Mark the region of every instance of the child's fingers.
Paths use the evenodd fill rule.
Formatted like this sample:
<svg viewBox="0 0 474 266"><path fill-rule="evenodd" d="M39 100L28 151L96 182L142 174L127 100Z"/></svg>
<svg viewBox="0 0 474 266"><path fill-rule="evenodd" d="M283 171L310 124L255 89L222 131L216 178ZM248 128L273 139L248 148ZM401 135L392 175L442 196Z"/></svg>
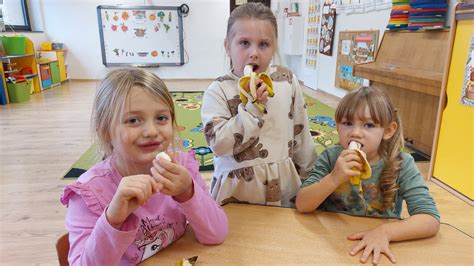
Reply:
<svg viewBox="0 0 474 266"><path fill-rule="evenodd" d="M374 248L373 253L372 263L373 265L377 265L379 261L380 257L380 255L381 253L379 248Z"/></svg>
<svg viewBox="0 0 474 266"><path fill-rule="evenodd" d="M179 171L179 165L172 162L166 160L162 158L159 158L159 160L155 160L153 161L153 165L159 174L163 175L164 176L169 177L168 172L172 174L177 174Z"/></svg>
<svg viewBox="0 0 474 266"><path fill-rule="evenodd" d="M363 238L364 234L364 232L356 232L358 233L354 233L348 236L347 239L352 240L359 240Z"/></svg>
<svg viewBox="0 0 474 266"><path fill-rule="evenodd" d="M372 253L373 251L373 247L365 246L365 248L360 258L360 262L364 263L367 262L367 261L369 257Z"/></svg>
<svg viewBox="0 0 474 266"><path fill-rule="evenodd" d="M393 263L396 263L396 259L394 254L392 253L388 247L386 248L381 252L386 255L389 260Z"/></svg>
<svg viewBox="0 0 474 266"><path fill-rule="evenodd" d="M367 245L361 241L359 242L354 246L350 252L350 255L354 256L355 255L360 251Z"/></svg>
<svg viewBox="0 0 474 266"><path fill-rule="evenodd" d="M163 190L171 190L171 189L173 186L173 182L162 175L157 171L155 167L151 168L152 177L157 181L157 182L162 184L162 187L161 192L163 192Z"/></svg>

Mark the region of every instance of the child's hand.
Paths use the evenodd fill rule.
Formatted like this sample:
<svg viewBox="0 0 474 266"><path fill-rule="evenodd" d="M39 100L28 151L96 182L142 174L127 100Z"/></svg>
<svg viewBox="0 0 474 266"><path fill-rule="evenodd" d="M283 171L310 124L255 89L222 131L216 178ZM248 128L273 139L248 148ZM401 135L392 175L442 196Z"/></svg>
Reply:
<svg viewBox="0 0 474 266"><path fill-rule="evenodd" d="M179 202L184 202L190 199L193 195L193 184L192 179L186 168L180 165L175 162L174 156L171 156L172 160L171 162L161 158L153 160L153 167L151 168L151 172L154 179L164 187L160 191L160 192L167 195L172 196Z"/></svg>
<svg viewBox="0 0 474 266"><path fill-rule="evenodd" d="M256 100L258 103L265 104L268 100L268 96L269 94L267 90L267 85L260 79L256 79L256 88L257 86L256 93L257 95ZM245 85L245 87L246 91L250 93L250 81L247 81Z"/></svg>
<svg viewBox="0 0 474 266"><path fill-rule="evenodd" d="M381 225L371 230L357 233L348 236L347 238L350 240L360 240L360 242L355 245L351 251L349 255L355 256L359 251L364 250L360 258L360 262L365 263L368 259L371 254L373 255L372 260L373 265L378 264L380 257L381 252L386 255L392 263L395 263L396 261L394 254L389 250L390 237L385 231Z"/></svg>
<svg viewBox="0 0 474 266"><path fill-rule="evenodd" d="M145 205L155 192L156 193L161 189L162 185L158 183L149 175L135 175L123 177L121 180L113 198L106 212L106 217L109 223L114 227L118 229L132 212L133 213L140 205Z"/></svg>
<svg viewBox="0 0 474 266"><path fill-rule="evenodd" d="M256 93L257 91L257 102L261 103L262 104L266 104L268 100L268 96L269 94L267 90L267 85L261 79L257 79L256 82L256 83L258 87Z"/></svg>
<svg viewBox="0 0 474 266"><path fill-rule="evenodd" d="M337 160L334 168L330 174L334 177L337 184L341 184L348 181L350 176L356 176L360 175L360 171L353 169L361 169L362 165L361 166L360 158L354 150L343 150Z"/></svg>

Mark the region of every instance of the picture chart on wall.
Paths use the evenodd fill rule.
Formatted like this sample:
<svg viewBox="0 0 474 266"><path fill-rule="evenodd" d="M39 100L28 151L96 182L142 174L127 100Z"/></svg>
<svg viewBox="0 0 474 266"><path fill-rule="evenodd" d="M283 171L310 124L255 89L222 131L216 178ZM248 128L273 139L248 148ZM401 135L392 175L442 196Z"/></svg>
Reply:
<svg viewBox="0 0 474 266"><path fill-rule="evenodd" d="M320 7L320 1L316 0L310 0L308 9L307 28L306 43L305 66L306 68L315 69L317 68L317 61L319 37L320 13L321 12Z"/></svg>
<svg viewBox="0 0 474 266"><path fill-rule="evenodd" d="M353 76L353 66L357 64L369 63L375 61L375 58L377 50L379 30L368 30L366 31L343 31L339 32L339 41L336 67L335 86L341 88L348 90L352 90L362 86L365 79L359 77Z"/></svg>
<svg viewBox="0 0 474 266"><path fill-rule="evenodd" d="M97 7L97 11L102 55L102 61L105 66L138 66L147 67L170 66L179 66L184 64L183 31L183 24L180 7L166 6L106 6L102 5Z"/></svg>

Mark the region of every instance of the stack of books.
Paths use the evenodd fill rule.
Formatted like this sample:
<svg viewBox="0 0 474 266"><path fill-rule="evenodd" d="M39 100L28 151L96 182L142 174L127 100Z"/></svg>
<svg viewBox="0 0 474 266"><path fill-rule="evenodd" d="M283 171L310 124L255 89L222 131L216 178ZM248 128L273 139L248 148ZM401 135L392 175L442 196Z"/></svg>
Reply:
<svg viewBox="0 0 474 266"><path fill-rule="evenodd" d="M389 22L387 26L388 29L393 30L406 29L408 26L409 20L410 0L392 0L392 9Z"/></svg>
<svg viewBox="0 0 474 266"><path fill-rule="evenodd" d="M445 0L410 0L410 4L408 28L409 30L430 29L439 29L445 27L446 18L446 14L448 9L448 5Z"/></svg>

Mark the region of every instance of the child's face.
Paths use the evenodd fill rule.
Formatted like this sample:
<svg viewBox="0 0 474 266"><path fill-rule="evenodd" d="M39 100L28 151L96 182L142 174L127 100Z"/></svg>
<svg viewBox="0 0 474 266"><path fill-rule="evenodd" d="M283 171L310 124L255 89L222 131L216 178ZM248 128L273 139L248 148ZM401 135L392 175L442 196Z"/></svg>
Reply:
<svg viewBox="0 0 474 266"><path fill-rule="evenodd" d="M134 87L127 98L123 112L119 115L119 119L115 128L111 130L112 145L114 153L117 157L117 166L122 175L140 174L148 174L152 161L160 151L165 151L171 142L173 135L173 129L170 110L163 101L139 87Z"/></svg>
<svg viewBox="0 0 474 266"><path fill-rule="evenodd" d="M226 52L230 56L233 67L233 73L238 76L242 76L245 65L249 64L254 65L254 72L258 73L266 71L275 52L276 46L273 28L270 22L258 19L238 19L232 27L232 35L225 43Z"/></svg>
<svg viewBox="0 0 474 266"><path fill-rule="evenodd" d="M393 135L396 129L396 123L392 122L389 126L385 128L373 121L370 114L369 108L366 106L363 113L355 116L353 121L350 121L345 118L339 123L336 124L340 143L344 149L347 149L351 141L356 141L362 144L362 150L366 153L367 159L371 164L376 162L381 159L378 151L382 139L390 139Z"/></svg>

